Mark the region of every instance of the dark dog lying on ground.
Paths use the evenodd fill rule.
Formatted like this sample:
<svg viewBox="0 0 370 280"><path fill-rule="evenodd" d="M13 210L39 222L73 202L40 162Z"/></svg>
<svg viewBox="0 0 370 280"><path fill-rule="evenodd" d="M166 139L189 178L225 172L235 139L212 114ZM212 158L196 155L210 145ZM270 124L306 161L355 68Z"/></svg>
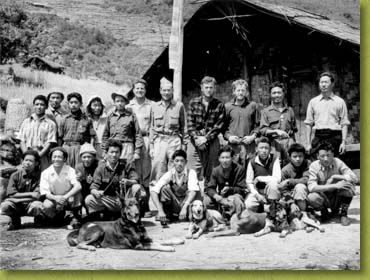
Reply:
<svg viewBox="0 0 370 280"><path fill-rule="evenodd" d="M291 212L289 207L285 200L283 199L276 203L275 207L270 207L270 215L275 217L273 224L267 223L264 228L254 234L257 237L267 234L271 232L280 232L279 237L283 238L294 231L299 230L305 230L310 233L312 230L317 229L321 232L325 231L323 227L321 227L319 223L313 215L307 214L303 215L300 211Z"/></svg>
<svg viewBox="0 0 370 280"><path fill-rule="evenodd" d="M124 207L121 212L121 218L115 221L101 222L90 222L86 223L78 230L73 231L67 235L67 240L70 246L77 246L77 248L93 251L98 247L106 248L121 249L148 250L153 250L171 252L175 251L174 247L167 245L176 245L183 244L185 240L176 239L160 242L154 242L148 235L146 230L141 221L139 208L136 199L127 199Z"/></svg>
<svg viewBox="0 0 370 280"><path fill-rule="evenodd" d="M196 200L191 203L189 210L189 221L190 219L189 229L186 238L188 239L192 238L195 239L199 238L202 233L208 231L218 231L224 229L226 225L226 221L224 220L222 216L217 210L207 209L201 200Z"/></svg>

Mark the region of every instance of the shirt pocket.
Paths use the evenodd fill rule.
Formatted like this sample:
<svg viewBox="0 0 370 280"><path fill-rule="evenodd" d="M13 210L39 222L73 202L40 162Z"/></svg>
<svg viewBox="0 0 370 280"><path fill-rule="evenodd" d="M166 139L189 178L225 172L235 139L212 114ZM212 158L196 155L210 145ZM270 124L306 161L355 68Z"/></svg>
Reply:
<svg viewBox="0 0 370 280"><path fill-rule="evenodd" d="M87 130L88 125L87 124L86 122L83 122L79 124L78 128L78 132L81 134L85 134Z"/></svg>
<svg viewBox="0 0 370 280"><path fill-rule="evenodd" d="M179 120L180 120L179 116L170 116L169 121L169 128L172 129L178 129L179 127Z"/></svg>
<svg viewBox="0 0 370 280"><path fill-rule="evenodd" d="M269 119L270 125L274 125L279 126L279 124L281 119L280 115L276 115L269 117Z"/></svg>
<svg viewBox="0 0 370 280"><path fill-rule="evenodd" d="M162 115L155 115L154 118L154 126L158 128L162 128L164 125L164 116Z"/></svg>

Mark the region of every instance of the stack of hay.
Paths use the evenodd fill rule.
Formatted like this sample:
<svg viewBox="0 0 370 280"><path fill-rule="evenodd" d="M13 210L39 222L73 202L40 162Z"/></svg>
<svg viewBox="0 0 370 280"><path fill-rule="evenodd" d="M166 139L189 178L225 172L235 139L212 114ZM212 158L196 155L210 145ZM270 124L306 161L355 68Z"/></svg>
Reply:
<svg viewBox="0 0 370 280"><path fill-rule="evenodd" d="M20 128L22 123L26 118L30 116L31 112L29 105L27 105L23 99L10 99L7 106L5 124L5 130L9 135L9 132L13 131L14 132L18 132Z"/></svg>

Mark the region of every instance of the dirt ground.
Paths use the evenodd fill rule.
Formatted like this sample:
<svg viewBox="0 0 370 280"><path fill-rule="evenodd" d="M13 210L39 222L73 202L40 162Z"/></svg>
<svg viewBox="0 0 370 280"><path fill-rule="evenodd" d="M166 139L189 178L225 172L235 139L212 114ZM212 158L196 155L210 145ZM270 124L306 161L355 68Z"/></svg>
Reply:
<svg viewBox="0 0 370 280"><path fill-rule="evenodd" d="M278 232L257 238L252 235L243 235L235 237L222 237L211 239L205 234L197 240L186 240L185 245L176 246L176 252L170 253L165 252L101 249L91 252L68 246L66 239L68 229L55 228L39 229L32 228L32 217L21 218L25 228L15 231L5 231L5 216L1 216L0 240L1 256L1 269L12 270L121 270L131 269L144 270L150 269L170 270L187 270L194 269L198 270L215 269L238 270L294 270L298 269L341 270L360 270L360 197L359 192L354 198L349 213L352 223L348 228L336 223L325 224L326 233L321 233L317 230L310 233L303 231L297 231L289 235L284 239L278 237ZM184 237L189 224L185 223L171 224L169 228L163 229L153 218L143 220L151 237L155 239L165 239L175 237Z"/></svg>

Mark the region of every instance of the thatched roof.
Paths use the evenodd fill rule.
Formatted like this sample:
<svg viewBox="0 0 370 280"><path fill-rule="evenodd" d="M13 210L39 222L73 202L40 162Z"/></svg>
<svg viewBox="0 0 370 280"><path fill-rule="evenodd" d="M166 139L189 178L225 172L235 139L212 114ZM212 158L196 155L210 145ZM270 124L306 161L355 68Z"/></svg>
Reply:
<svg viewBox="0 0 370 280"><path fill-rule="evenodd" d="M39 61L53 69L63 71L66 67L58 63L52 61L48 59L38 56L33 56L29 58L28 58L26 62L22 65L26 67L37 61Z"/></svg>
<svg viewBox="0 0 370 280"><path fill-rule="evenodd" d="M353 44L360 45L360 29L349 25L343 22L329 19L328 17L295 8L284 6L263 2L256 0L242 0L245 4L262 12L282 19L287 21L292 24L297 24L308 28L315 32L315 31L329 35L338 38L336 39L344 40ZM212 2L210 1L204 1L207 2Z"/></svg>

